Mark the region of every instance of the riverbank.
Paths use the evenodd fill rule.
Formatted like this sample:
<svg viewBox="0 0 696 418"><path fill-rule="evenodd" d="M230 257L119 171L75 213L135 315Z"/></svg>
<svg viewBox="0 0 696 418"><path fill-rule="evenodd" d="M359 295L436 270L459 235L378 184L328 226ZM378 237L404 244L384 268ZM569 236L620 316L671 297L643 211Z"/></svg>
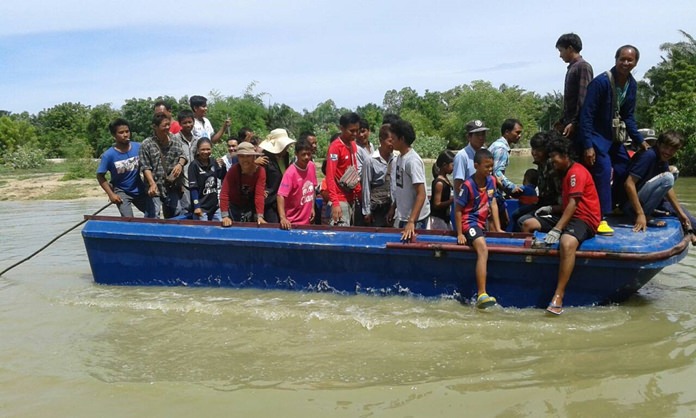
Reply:
<svg viewBox="0 0 696 418"><path fill-rule="evenodd" d="M64 173L42 173L22 174L2 173L0 177L0 201L57 200L68 200L94 198L102 198L107 199L105 194L95 179L83 179L63 181Z"/></svg>
<svg viewBox="0 0 696 418"><path fill-rule="evenodd" d="M92 178L73 180L62 180L66 172L60 166L66 164L64 160L54 159L49 161L55 166L39 172L30 172L22 171L18 173L10 171L0 171L0 201L56 200L88 199L99 198L107 199L105 194L96 181L96 177ZM528 148L511 149L511 157L528 157L532 151ZM430 174L430 168L435 161L434 159L425 159L426 167L426 173ZM428 176L428 186L431 180ZM319 177L322 177L319 171Z"/></svg>

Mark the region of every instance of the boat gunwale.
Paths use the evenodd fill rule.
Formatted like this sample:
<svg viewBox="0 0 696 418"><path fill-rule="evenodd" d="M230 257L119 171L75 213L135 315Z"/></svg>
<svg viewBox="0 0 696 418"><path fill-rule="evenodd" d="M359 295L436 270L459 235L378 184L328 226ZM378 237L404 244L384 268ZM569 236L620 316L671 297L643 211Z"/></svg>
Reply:
<svg viewBox="0 0 696 418"><path fill-rule="evenodd" d="M686 234L680 242L672 247L662 250L649 253L636 252L590 251L577 250L576 258L586 259L638 261L644 264L665 260L683 253L688 247L691 238ZM554 248L532 248L534 234L517 232L486 232L486 236L493 237L523 240L523 245L488 244L488 253L507 255L514 255L540 257L559 257L559 250ZM431 251L435 253L448 252L455 252L474 253L473 248L456 244L425 242L387 242L383 248L390 250L424 251ZM85 215L85 220L151 224L201 226L217 226L209 221L203 221L187 219L159 219ZM331 227L324 225L293 225L293 230L370 233L395 233L394 228L366 227ZM234 223L228 228L277 229L279 224ZM416 230L419 235L456 237L454 231Z"/></svg>

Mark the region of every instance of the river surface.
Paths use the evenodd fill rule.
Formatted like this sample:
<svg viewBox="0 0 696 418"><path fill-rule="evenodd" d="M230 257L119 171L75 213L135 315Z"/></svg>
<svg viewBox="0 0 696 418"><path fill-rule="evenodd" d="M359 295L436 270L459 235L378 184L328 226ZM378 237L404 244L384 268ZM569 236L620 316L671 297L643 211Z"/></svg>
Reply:
<svg viewBox="0 0 696 418"><path fill-rule="evenodd" d="M630 300L620 305L567 309L561 317L550 317L538 309L494 309L482 312L453 300L320 294L257 290L117 287L94 285L78 227L31 260L0 277L0 417L108 417L153 416L169 417L216 416L253 417L537 417L541 416L596 417L696 417L696 251L677 265L668 267ZM0 270L18 261L102 206L103 199L65 202L0 202ZM677 192L688 207L696 210L696 179L679 179ZM529 160L515 159L512 170L520 177ZM118 214L111 207L104 214Z"/></svg>

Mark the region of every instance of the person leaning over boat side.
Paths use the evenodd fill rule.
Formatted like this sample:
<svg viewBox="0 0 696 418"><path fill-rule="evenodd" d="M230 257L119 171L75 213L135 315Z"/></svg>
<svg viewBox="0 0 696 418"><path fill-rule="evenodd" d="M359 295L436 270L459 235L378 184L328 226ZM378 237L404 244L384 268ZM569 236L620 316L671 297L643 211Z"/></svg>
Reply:
<svg viewBox="0 0 696 418"><path fill-rule="evenodd" d="M488 251L484 235L484 231L489 215L493 219L492 231L502 233L495 196L497 188L495 176L491 175L494 164L493 154L487 149L479 149L474 156L475 173L462 184L460 192L455 199L455 228L457 235L457 245L467 244L475 249L477 257L475 272L477 291L476 306L482 310L497 303L495 298L487 294L486 287L487 273Z"/></svg>
<svg viewBox="0 0 696 418"><path fill-rule="evenodd" d="M357 147L355 139L359 132L359 126L360 116L353 112L342 115L339 120L340 132L340 137L329 145L326 161L326 179L328 193L331 204L331 225L351 226L353 221L354 204L361 192L357 162Z"/></svg>
<svg viewBox="0 0 696 418"><path fill-rule="evenodd" d="M266 171L265 200L264 219L270 223L278 223L280 220L277 207L277 193L281 183L283 176L290 164L289 159L288 148L297 141L289 137L285 129L274 129L259 146L266 158L263 165Z"/></svg>
<svg viewBox="0 0 696 418"><path fill-rule="evenodd" d="M139 149L139 158L140 170L148 185L148 195L153 199L156 216L159 216L160 210L165 219L180 216L183 212L181 205L183 176L182 172L187 160L186 153L178 142L173 141L169 133L170 118L165 114L159 113L153 116L153 126L154 132L153 136L146 138Z"/></svg>
<svg viewBox="0 0 696 418"><path fill-rule="evenodd" d="M221 217L218 196L218 183L224 179L227 171L225 166L219 166L216 160L211 158L212 148L212 144L210 140L206 138L201 138L196 143L197 149L195 155L195 159L189 164L189 188L191 195L191 201L193 205L193 218L210 221L221 221Z"/></svg>
<svg viewBox="0 0 696 418"><path fill-rule="evenodd" d="M584 102L587 92L587 88L593 77L593 68L580 54L582 47L582 43L581 39L577 34L571 33L560 35L555 46L559 53L560 58L568 65L564 83L563 106L563 112L558 124L557 130L564 136L574 142L575 135L579 132L579 127L580 111Z"/></svg>
<svg viewBox="0 0 696 418"><path fill-rule="evenodd" d="M371 157L365 160L362 168L361 177L362 199L363 203L362 208L365 224L370 226L381 227L391 226L387 221L387 215L392 203L390 190L391 186L391 178L394 170L393 161L393 144L389 126L385 124L381 126L379 133L379 139L380 143L378 149L374 151Z"/></svg>
<svg viewBox="0 0 696 418"><path fill-rule="evenodd" d="M398 221L398 228L403 228L401 240L409 243L415 236L415 229L428 229L428 221L430 213L430 206L426 196L425 184L426 178L424 164L420 156L411 146L416 138L412 125L404 120L399 120L389 125L394 149L400 153L394 164L394 176L391 181L391 188L393 201L387 217L388 222Z"/></svg>
<svg viewBox="0 0 696 418"><path fill-rule="evenodd" d="M554 225L545 217L535 217L525 221L525 225L529 224L524 230L535 230L548 231L544 240L547 245L552 245L560 242L559 249L560 258L559 262L558 283L552 299L547 308L548 313L559 315L563 312L563 297L575 264L575 256L577 249L582 242L594 236L601 219L601 214L599 198L591 174L583 165L574 162L570 156L570 144L567 139L556 137L548 145L549 156L557 172L563 176L562 191L562 208L554 207L554 211L563 210L560 218Z"/></svg>
<svg viewBox="0 0 696 418"><path fill-rule="evenodd" d="M621 122L625 123L625 132L633 141L635 145L646 149L650 147L638 130L634 115L636 104L637 84L631 72L637 64L640 56L638 49L631 45L625 45L616 50L614 67L598 76L589 84L586 97L581 110L580 123L579 147L584 164L591 172L596 185L603 217L612 213L614 204L613 193L623 189L623 184L626 178L629 159L625 145L620 138L615 138L613 124L620 122L613 117L618 112ZM602 235L613 235L613 230L603 218L597 232Z"/></svg>
<svg viewBox="0 0 696 418"><path fill-rule="evenodd" d="M693 233L692 222L688 212L680 205L673 188L675 179L669 168L669 161L684 144L684 139L682 135L674 131L668 131L660 134L654 147L645 151L639 151L631 160L628 170L628 175L624 185L627 197L627 201L623 203L621 207L624 213L635 218L633 232L643 232L650 223L649 219L655 210L664 205L666 199L670 206L666 211L675 213L680 220L685 231L691 233L691 243L696 245L696 237Z"/></svg>
<svg viewBox="0 0 696 418"><path fill-rule="evenodd" d="M561 179L558 174L554 169L553 164L548 157L547 144L554 138L560 138L560 135L556 130L539 132L532 136L530 140L530 144L533 160L533 164L537 165L538 179L537 187L538 189L538 201L536 205L526 207L527 211L521 210L518 213L519 219L516 226L516 230L520 230L526 232L532 232L531 230L525 231L523 227L525 221L534 216L538 216L555 217L554 224L558 221L559 217L551 214L552 206L560 206L562 202L561 195Z"/></svg>
<svg viewBox="0 0 696 418"><path fill-rule="evenodd" d="M154 206L152 200L148 195L139 173L139 150L141 144L129 141L131 136L129 123L125 119L119 118L109 124L109 130L114 139L114 146L108 149L102 154L96 173L97 180L111 202L117 205L120 214L124 217L133 217L132 204L143 212L146 218L155 218ZM105 175L106 171L110 173L111 181L108 182Z"/></svg>
<svg viewBox="0 0 696 418"><path fill-rule="evenodd" d="M264 193L266 178L265 168L256 165L253 160L261 154L256 151L254 145L249 142L242 142L237 149L237 156L240 161L229 169L223 181L220 196L220 206L222 217L222 226L230 226L234 222L256 222L260 224L267 223L264 219Z"/></svg>
<svg viewBox="0 0 696 418"><path fill-rule="evenodd" d="M315 164L311 161L312 153L312 146L307 140L301 140L295 144L296 161L285 171L277 195L277 204L281 229L289 230L293 225L309 225L313 220L316 214L314 205L317 182Z"/></svg>

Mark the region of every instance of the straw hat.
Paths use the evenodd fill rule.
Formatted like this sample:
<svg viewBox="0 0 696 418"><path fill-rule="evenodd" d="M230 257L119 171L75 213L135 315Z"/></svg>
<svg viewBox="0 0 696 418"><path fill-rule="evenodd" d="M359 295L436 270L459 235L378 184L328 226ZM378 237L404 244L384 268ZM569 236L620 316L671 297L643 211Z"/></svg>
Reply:
<svg viewBox="0 0 696 418"><path fill-rule="evenodd" d="M243 142L237 146L237 155L246 155L257 156L261 155L260 153L256 152L254 145L248 142Z"/></svg>
<svg viewBox="0 0 696 418"><path fill-rule="evenodd" d="M280 154L284 150L290 145L296 142L296 140L289 137L285 129L273 129L263 142L259 146L260 148L273 154Z"/></svg>

